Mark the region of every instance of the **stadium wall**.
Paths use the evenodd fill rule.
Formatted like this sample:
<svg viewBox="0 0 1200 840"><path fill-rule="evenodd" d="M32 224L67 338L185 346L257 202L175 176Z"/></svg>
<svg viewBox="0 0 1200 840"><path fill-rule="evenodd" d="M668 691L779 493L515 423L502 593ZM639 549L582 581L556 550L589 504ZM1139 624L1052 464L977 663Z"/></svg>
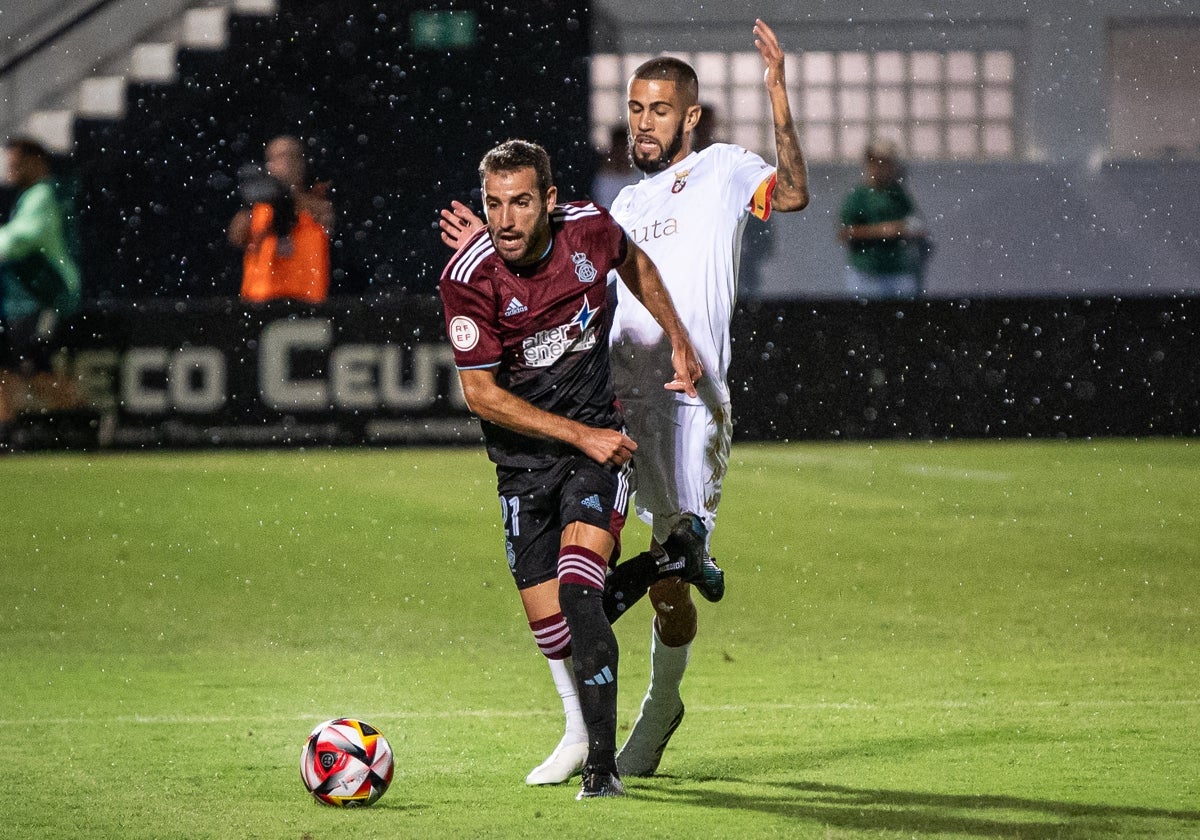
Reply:
<svg viewBox="0 0 1200 840"><path fill-rule="evenodd" d="M1200 162L1116 162L1096 169L1033 163L925 162L909 166L907 184L923 215L935 247L925 279L925 295L936 298L1151 296L1200 293L1200 240L1194 224L1200 193ZM811 204L803 213L773 214L768 224L749 223L746 238L747 267L742 273L742 297L773 299L845 298L845 249L836 237L842 199L861 178L858 167L822 165L810 167Z"/></svg>
<svg viewBox="0 0 1200 840"><path fill-rule="evenodd" d="M741 306L734 318L731 380L737 438L748 440L1196 435L1200 430L1200 297L1169 298L927 300L908 303L754 302ZM59 363L77 374L90 408L82 411L24 415L12 436L16 448L170 448L477 443L480 433L462 398L437 299L429 295L389 301L346 300L318 308L280 304L249 310L231 301L161 302L88 310L73 319Z"/></svg>

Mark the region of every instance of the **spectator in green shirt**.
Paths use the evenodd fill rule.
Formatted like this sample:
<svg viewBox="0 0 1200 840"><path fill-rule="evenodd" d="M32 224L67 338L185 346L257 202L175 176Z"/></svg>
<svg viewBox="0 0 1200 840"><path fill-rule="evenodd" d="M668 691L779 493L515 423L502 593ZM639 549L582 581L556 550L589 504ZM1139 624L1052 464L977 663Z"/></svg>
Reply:
<svg viewBox="0 0 1200 840"><path fill-rule="evenodd" d="M79 307L81 295L80 272L68 246L66 214L51 177L50 155L40 143L27 138L10 138L4 146L8 180L19 192L8 222L0 226L0 326L0 427L11 422L19 411L65 408L76 400L74 387L53 374L52 360L60 321Z"/></svg>
<svg viewBox="0 0 1200 840"><path fill-rule="evenodd" d="M921 292L925 258L929 252L929 243L913 199L903 185L903 169L894 144L876 140L866 148L864 180L849 193L841 208L839 239L847 248L848 258L846 285L849 294L862 299L879 299L914 298Z"/></svg>

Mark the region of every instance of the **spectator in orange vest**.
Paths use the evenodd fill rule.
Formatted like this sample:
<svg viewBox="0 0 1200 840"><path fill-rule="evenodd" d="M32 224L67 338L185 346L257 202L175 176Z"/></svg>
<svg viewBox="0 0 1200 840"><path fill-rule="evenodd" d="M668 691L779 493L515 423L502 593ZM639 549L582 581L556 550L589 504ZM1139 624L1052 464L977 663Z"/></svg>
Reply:
<svg viewBox="0 0 1200 840"><path fill-rule="evenodd" d="M244 251L241 297L244 301L257 302L285 298L319 304L328 298L330 275L329 236L333 223L333 212L326 181L309 186L303 144L294 136L279 136L268 142L265 151L265 173L252 165L240 172L240 190L247 205L234 216L228 229L228 239L232 245Z"/></svg>

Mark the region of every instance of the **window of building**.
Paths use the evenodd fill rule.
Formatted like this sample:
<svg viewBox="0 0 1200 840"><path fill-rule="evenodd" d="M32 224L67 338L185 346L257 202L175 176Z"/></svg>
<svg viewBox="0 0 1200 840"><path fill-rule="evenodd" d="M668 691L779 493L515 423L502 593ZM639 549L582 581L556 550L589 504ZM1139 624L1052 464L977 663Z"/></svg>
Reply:
<svg viewBox="0 0 1200 840"><path fill-rule="evenodd" d="M1200 99L1200 25L1181 21L1173 25L1159 24L1121 23L1109 28L1109 120L1111 153L1117 157L1167 160L1180 158L1193 159L1200 157L1200 122L1197 118L1197 103Z"/></svg>
<svg viewBox="0 0 1200 840"><path fill-rule="evenodd" d="M892 139L909 159L1011 159L1017 154L1014 114L1015 60L1010 50L954 50L950 51L810 51L787 57L785 68L792 105L807 158L815 162L857 162L870 139ZM728 52L673 53L694 66L700 79L703 102L715 112L716 137L767 155L775 148L769 104L762 87L763 64L758 52ZM594 142L604 147L610 126L625 123L625 83L636 67L652 55L607 53L592 56L592 111Z"/></svg>

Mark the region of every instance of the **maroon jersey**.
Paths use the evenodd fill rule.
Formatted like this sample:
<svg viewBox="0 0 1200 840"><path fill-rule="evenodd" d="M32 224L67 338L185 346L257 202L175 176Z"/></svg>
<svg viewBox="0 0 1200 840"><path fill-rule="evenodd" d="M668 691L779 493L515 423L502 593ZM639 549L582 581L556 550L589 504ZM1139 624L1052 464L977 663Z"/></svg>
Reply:
<svg viewBox="0 0 1200 840"><path fill-rule="evenodd" d="M608 273L626 260L627 236L600 205L578 202L559 205L550 215L552 242L549 254L534 266L512 267L499 257L485 228L476 233L452 258L441 275L439 288L449 337L459 369L495 369L498 385L537 407L593 427L619 429L624 424L612 390L608 348L615 298L608 297ZM542 467L575 450L562 442L528 437L485 421L483 425L489 456L496 464L519 467Z"/></svg>

